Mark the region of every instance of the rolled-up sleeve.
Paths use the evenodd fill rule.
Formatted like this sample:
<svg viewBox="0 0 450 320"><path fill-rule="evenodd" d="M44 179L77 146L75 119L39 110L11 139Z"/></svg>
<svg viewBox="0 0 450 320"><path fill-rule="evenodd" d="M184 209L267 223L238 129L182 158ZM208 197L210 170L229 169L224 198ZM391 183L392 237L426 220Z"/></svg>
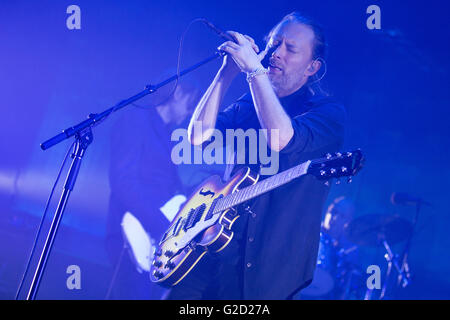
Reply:
<svg viewBox="0 0 450 320"><path fill-rule="evenodd" d="M248 111L254 109L252 105L252 99L250 93L246 93L239 98L236 102L226 107L223 111L219 112L217 118L216 122L215 129L219 130L225 136L225 129L236 129L242 126L241 122L245 120L249 115Z"/></svg>
<svg viewBox="0 0 450 320"><path fill-rule="evenodd" d="M326 149L331 146L342 146L345 134L344 130L347 116L345 108L341 104L335 103L326 103L312 108L303 114L293 117L291 121L294 132L293 136L286 146L279 152L283 154L294 153L307 153L314 152L319 150Z"/></svg>
<svg viewBox="0 0 450 320"><path fill-rule="evenodd" d="M223 137L227 136L226 135L226 129L235 129L236 125L235 120L238 106L236 103L227 107L222 111L218 113L215 126L215 130L219 130ZM214 135L203 142L200 148L205 149L208 145L214 141ZM222 140L221 144L222 143L226 140Z"/></svg>

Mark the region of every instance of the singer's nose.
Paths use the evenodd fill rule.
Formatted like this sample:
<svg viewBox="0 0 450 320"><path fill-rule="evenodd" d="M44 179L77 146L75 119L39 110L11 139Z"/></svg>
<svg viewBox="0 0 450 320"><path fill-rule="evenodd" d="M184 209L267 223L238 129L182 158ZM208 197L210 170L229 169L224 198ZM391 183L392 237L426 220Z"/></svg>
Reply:
<svg viewBox="0 0 450 320"><path fill-rule="evenodd" d="M276 58L280 59L281 55L280 44L276 44L278 45L273 45L269 51L270 57Z"/></svg>

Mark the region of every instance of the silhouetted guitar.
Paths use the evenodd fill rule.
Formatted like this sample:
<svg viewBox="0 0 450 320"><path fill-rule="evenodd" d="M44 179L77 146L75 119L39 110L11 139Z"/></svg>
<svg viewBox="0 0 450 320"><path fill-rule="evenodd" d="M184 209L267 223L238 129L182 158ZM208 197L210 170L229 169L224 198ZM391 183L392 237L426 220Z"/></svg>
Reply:
<svg viewBox="0 0 450 320"><path fill-rule="evenodd" d="M179 283L193 268L207 252L219 252L227 246L233 237L232 226L235 221L239 217L234 207L260 195L274 189L306 174L312 174L318 179L327 181L332 178L347 177L352 177L362 168L363 156L360 150L342 154L337 152L334 156L328 154L324 158L308 161L258 182L259 176L251 172L249 167L240 169L225 185L218 176L212 176L200 185L193 194L184 204L177 214L155 250L150 272L150 280L165 286L173 286Z"/></svg>

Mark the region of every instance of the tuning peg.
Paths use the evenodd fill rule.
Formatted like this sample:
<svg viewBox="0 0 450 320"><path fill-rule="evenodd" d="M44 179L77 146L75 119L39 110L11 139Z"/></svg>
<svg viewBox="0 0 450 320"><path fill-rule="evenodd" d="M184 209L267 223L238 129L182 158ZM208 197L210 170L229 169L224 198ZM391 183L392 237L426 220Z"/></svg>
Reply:
<svg viewBox="0 0 450 320"><path fill-rule="evenodd" d="M337 152L334 154L338 157L341 157L343 155L339 152Z"/></svg>
<svg viewBox="0 0 450 320"><path fill-rule="evenodd" d="M320 170L320 175L323 176L327 173L323 170Z"/></svg>
<svg viewBox="0 0 450 320"><path fill-rule="evenodd" d="M341 172L344 173L347 171L347 168L343 166L342 168L341 166Z"/></svg>
<svg viewBox="0 0 450 320"><path fill-rule="evenodd" d="M353 156L352 155L352 152L348 152L345 154L349 157Z"/></svg>
<svg viewBox="0 0 450 320"><path fill-rule="evenodd" d="M335 174L336 173L336 169L335 168L331 168L330 171L331 174Z"/></svg>
<svg viewBox="0 0 450 320"><path fill-rule="evenodd" d="M329 153L328 153L325 155L326 159L329 159L333 156Z"/></svg>
<svg viewBox="0 0 450 320"><path fill-rule="evenodd" d="M350 177L347 179L347 183L351 183L352 181L352 177Z"/></svg>
<svg viewBox="0 0 450 320"><path fill-rule="evenodd" d="M330 186L330 185L329 181L327 181L323 184L326 186Z"/></svg>
<svg viewBox="0 0 450 320"><path fill-rule="evenodd" d="M338 178L335 183L337 185L341 184L341 182Z"/></svg>

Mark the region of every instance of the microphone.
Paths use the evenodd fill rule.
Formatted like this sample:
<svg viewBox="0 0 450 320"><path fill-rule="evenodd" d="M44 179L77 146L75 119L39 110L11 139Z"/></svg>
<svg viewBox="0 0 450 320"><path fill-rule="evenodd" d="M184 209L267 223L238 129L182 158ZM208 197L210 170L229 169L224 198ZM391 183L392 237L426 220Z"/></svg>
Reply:
<svg viewBox="0 0 450 320"><path fill-rule="evenodd" d="M229 41L236 42L234 38L233 38L228 34L217 27L205 18L201 18L201 21L208 27L212 30L218 35L225 40Z"/></svg>
<svg viewBox="0 0 450 320"><path fill-rule="evenodd" d="M205 18L200 18L200 19L204 24L218 35L223 39L229 41L236 42L236 41L233 37L216 26L209 21ZM274 47L269 48L267 53L263 60L261 62L264 68L268 68L270 58L275 50L277 49L277 46L272 46Z"/></svg>
<svg viewBox="0 0 450 320"><path fill-rule="evenodd" d="M399 192L393 192L391 196L391 203L395 205L413 205L422 204L430 206L432 204L420 198L407 193Z"/></svg>
<svg viewBox="0 0 450 320"><path fill-rule="evenodd" d="M273 46L269 48L265 56L261 62L264 68L268 68L270 63L270 59L277 48L277 46Z"/></svg>

